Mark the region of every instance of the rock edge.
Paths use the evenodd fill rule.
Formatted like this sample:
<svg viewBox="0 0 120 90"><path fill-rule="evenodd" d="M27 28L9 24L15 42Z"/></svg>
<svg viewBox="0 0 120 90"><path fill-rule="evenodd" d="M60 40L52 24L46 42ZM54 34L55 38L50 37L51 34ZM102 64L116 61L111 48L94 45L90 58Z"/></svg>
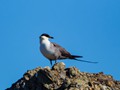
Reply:
<svg viewBox="0 0 120 90"><path fill-rule="evenodd" d="M32 70L28 70L23 76L23 77L13 84L12 85L11 87L6 89L7 90L120 90L120 81L115 81L111 75L104 75L104 73L103 72L97 73L89 73L81 72L76 68L75 67L65 68L65 64L62 62L61 62L59 63L54 64L52 68L48 67L43 68L39 67Z"/></svg>

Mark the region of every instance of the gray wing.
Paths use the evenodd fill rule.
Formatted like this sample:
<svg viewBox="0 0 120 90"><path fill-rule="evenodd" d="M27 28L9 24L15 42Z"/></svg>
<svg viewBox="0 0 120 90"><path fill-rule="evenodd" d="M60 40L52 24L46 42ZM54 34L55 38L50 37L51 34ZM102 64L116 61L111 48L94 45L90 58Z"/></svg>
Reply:
<svg viewBox="0 0 120 90"><path fill-rule="evenodd" d="M59 59L64 59L72 57L71 56L71 54L62 47L59 45L55 43L52 43L54 46L55 47L58 49L61 55L60 54Z"/></svg>

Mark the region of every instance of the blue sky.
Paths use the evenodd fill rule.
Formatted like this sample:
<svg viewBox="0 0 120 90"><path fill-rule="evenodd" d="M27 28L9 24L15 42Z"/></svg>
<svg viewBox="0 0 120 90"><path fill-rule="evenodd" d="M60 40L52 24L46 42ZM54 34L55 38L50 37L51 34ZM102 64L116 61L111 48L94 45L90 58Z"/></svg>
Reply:
<svg viewBox="0 0 120 90"><path fill-rule="evenodd" d="M84 57L85 60L96 61L100 63L96 64L91 64L75 61L71 61L67 60L63 61L66 65L66 67L74 66L80 69L80 71L86 72L97 73L102 71L106 74L111 74L115 80L120 80L120 52L120 0L64 0L1 0L0 3L0 61L1 59L0 68L1 73L0 78L1 83L0 86L1 90L3 90L11 86L11 84L15 82L23 76L24 72L35 68L41 66L39 67L51 66L49 61L40 54L39 49L39 36L43 33L48 33L56 39L50 40L59 44L65 48L73 54L85 56ZM60 62L62 61L57 61Z"/></svg>

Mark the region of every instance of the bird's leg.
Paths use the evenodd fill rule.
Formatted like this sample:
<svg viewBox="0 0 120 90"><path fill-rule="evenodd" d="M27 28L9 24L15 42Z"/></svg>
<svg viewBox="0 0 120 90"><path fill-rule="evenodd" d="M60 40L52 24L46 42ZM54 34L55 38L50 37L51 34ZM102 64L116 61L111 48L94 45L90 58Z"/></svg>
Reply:
<svg viewBox="0 0 120 90"><path fill-rule="evenodd" d="M50 60L50 63L52 67L52 60Z"/></svg>
<svg viewBox="0 0 120 90"><path fill-rule="evenodd" d="M57 60L55 60L55 65L57 62Z"/></svg>

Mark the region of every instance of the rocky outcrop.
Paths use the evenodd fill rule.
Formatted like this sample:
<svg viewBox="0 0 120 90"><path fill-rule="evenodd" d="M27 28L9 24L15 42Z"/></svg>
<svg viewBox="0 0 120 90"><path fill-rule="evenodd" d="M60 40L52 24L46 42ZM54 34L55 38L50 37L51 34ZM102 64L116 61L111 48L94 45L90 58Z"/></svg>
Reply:
<svg viewBox="0 0 120 90"><path fill-rule="evenodd" d="M52 68L48 67L43 68L39 67L35 69L31 70L28 70L23 76L23 77L13 84L10 88L6 89L7 90L120 90L120 81L113 80L112 76L108 75L104 75L102 72L98 73L89 73L81 72L76 68L75 67L65 68L65 64L61 62L62 63L59 63L55 64Z"/></svg>

